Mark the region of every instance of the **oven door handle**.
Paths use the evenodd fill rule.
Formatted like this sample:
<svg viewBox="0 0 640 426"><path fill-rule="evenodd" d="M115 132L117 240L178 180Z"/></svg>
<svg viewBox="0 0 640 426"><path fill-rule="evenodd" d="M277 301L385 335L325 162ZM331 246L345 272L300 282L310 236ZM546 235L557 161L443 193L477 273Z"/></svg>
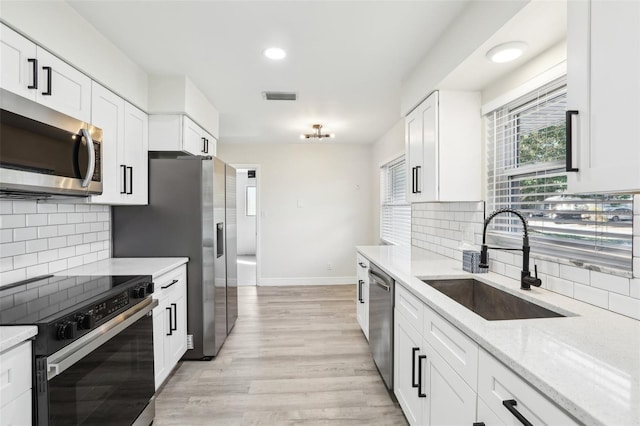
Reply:
<svg viewBox="0 0 640 426"><path fill-rule="evenodd" d="M47 358L47 381L62 373L103 344L130 326L141 318L149 314L154 307L158 306L158 301L149 296L148 298L126 311L103 324L98 328L79 339L73 342Z"/></svg>

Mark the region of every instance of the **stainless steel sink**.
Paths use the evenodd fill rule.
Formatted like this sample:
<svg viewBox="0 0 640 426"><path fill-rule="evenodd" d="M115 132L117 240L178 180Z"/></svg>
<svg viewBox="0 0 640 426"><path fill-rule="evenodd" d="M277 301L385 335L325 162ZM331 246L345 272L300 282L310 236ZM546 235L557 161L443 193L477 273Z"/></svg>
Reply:
<svg viewBox="0 0 640 426"><path fill-rule="evenodd" d="M443 280L422 280L427 284L489 321L541 318L564 317L564 315L555 312L474 279L445 279Z"/></svg>

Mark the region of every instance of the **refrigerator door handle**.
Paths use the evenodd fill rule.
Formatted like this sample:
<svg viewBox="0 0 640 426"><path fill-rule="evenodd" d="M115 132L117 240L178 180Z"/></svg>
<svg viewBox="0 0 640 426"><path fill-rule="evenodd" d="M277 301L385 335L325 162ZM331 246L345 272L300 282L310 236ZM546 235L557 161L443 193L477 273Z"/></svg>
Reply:
<svg viewBox="0 0 640 426"><path fill-rule="evenodd" d="M221 258L224 254L224 224L225 223L221 222L216 224L216 240L217 238L216 247L216 258Z"/></svg>

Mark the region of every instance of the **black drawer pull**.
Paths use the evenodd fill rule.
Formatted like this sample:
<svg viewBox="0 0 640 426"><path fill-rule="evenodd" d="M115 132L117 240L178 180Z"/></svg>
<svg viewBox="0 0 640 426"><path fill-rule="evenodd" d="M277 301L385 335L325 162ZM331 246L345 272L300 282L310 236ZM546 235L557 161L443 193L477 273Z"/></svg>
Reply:
<svg viewBox="0 0 640 426"><path fill-rule="evenodd" d="M567 110L566 113L566 172L578 172L580 168L575 168L572 163L573 159L573 136L572 115L579 115L579 111L575 110Z"/></svg>
<svg viewBox="0 0 640 426"><path fill-rule="evenodd" d="M506 400L502 401L502 403L512 415L518 419L524 426L533 426L531 422L530 422L515 408L517 405L517 401L513 399L509 400Z"/></svg>
<svg viewBox="0 0 640 426"><path fill-rule="evenodd" d="M425 355L419 355L418 360L418 394L419 398L426 398L427 394L422 392L422 360L425 359L426 361L427 356Z"/></svg>
<svg viewBox="0 0 640 426"><path fill-rule="evenodd" d="M38 63L37 59L33 58L28 58L28 62L32 64L33 74L33 84L29 85L27 89L37 89L38 87Z"/></svg>
<svg viewBox="0 0 640 426"><path fill-rule="evenodd" d="M41 68L47 73L47 87L46 91L42 92L42 95L47 96L51 96L52 94L52 69L51 67L46 66Z"/></svg>
<svg viewBox="0 0 640 426"><path fill-rule="evenodd" d="M174 279L171 283L165 286L162 286L161 289L165 289L170 287L180 281L178 279Z"/></svg>
<svg viewBox="0 0 640 426"><path fill-rule="evenodd" d="M173 327L172 320L172 309L173 308L169 307L164 308L169 311L169 316L168 314L169 320L169 332L165 334L167 335L165 336L171 336L174 329Z"/></svg>
<svg viewBox="0 0 640 426"><path fill-rule="evenodd" d="M177 304L175 303L171 303L171 305L173 308L174 321L173 322L174 328L171 329L171 331L176 331L177 329Z"/></svg>
<svg viewBox="0 0 640 426"><path fill-rule="evenodd" d="M415 370L416 364L415 362L416 358L415 353L419 351L419 347L413 347L412 350L412 387L416 388L417 387L419 386L415 379Z"/></svg>
<svg viewBox="0 0 640 426"><path fill-rule="evenodd" d="M362 262L358 262L358 265L363 268L365 269L368 267Z"/></svg>
<svg viewBox="0 0 640 426"><path fill-rule="evenodd" d="M127 169L126 165L122 164L120 167L123 173L123 178L122 185L123 183L122 189L120 192L120 194L125 194L128 192L126 191L127 185Z"/></svg>

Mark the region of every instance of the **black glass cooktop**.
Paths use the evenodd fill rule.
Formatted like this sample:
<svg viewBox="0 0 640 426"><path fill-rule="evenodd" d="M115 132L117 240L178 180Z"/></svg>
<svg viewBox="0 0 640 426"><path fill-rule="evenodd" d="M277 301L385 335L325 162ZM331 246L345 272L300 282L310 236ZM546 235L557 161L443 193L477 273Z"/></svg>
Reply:
<svg viewBox="0 0 640 426"><path fill-rule="evenodd" d="M105 297L116 294L137 283L142 279L151 277L139 276L47 276L16 283L0 288L0 325L34 325L53 321L80 307Z"/></svg>

